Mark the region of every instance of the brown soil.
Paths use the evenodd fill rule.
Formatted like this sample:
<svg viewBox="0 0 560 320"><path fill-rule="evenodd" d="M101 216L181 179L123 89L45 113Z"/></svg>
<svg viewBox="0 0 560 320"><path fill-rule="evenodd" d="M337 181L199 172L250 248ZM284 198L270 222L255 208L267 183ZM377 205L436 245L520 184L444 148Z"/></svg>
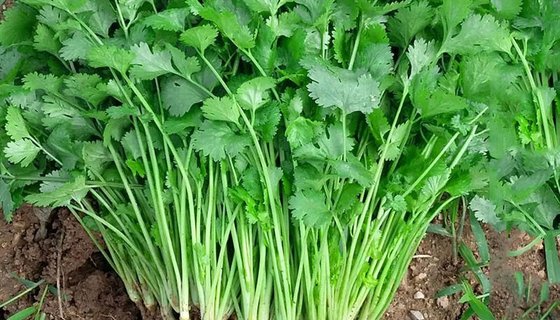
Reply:
<svg viewBox="0 0 560 320"><path fill-rule="evenodd" d="M56 294L48 293L42 309L51 319L67 319L102 320L110 319L127 320L141 319L138 309L131 303L123 286L116 274L112 271L81 226L67 210L62 209L54 211L49 219L45 219L45 214L31 207L27 206L18 211L11 225L0 220L0 302L5 301L26 288L15 276L32 281L44 281L57 289L61 297L60 302ZM12 314L39 301L45 287L44 285L0 311L0 320Z"/></svg>
<svg viewBox="0 0 560 320"><path fill-rule="evenodd" d="M411 319L409 311L420 311L425 319L444 320L459 320L468 306L458 303L460 294L438 300L434 297L438 291L450 285L459 283L463 265L460 256L457 264L453 264L451 239L429 233L421 243L395 298L385 316L386 320L404 320ZM489 277L493 287L490 300L490 308L497 319L517 320L538 298L541 284L546 281L545 259L542 245L538 245L528 252L518 257L513 258L507 257L507 251L517 249L530 242L530 237L522 232L513 232L509 237L504 233L498 233L487 228L486 233L490 249L491 264L484 270ZM517 270L523 272L526 284L530 278L534 289L529 304L517 297L517 285L514 279L514 274ZM474 252L477 257L476 245L468 229L463 239ZM560 301L560 286L551 286L551 301ZM560 319L560 312L558 308L549 319ZM471 283L476 290L481 290L475 281L471 279ZM524 319L538 319L535 314ZM425 297L419 299L419 292Z"/></svg>

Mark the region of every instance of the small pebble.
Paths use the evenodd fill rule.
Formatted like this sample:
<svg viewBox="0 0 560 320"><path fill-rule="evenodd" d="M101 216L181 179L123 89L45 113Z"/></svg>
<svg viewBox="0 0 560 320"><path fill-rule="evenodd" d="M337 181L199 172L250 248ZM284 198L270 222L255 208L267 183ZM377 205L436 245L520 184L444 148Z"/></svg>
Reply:
<svg viewBox="0 0 560 320"><path fill-rule="evenodd" d="M419 299L417 300L424 299L425 299L425 295L420 291L416 292L414 295L414 299Z"/></svg>
<svg viewBox="0 0 560 320"><path fill-rule="evenodd" d="M449 300L447 296L442 297L438 298L437 299L437 305L445 309L448 308L449 304Z"/></svg>
<svg viewBox="0 0 560 320"><path fill-rule="evenodd" d="M415 310L411 310L409 316L411 320L425 320L424 316L423 315L420 311Z"/></svg>
<svg viewBox="0 0 560 320"><path fill-rule="evenodd" d="M421 273L417 275L416 278L418 280L422 280L426 278L427 278L427 274L425 273Z"/></svg>

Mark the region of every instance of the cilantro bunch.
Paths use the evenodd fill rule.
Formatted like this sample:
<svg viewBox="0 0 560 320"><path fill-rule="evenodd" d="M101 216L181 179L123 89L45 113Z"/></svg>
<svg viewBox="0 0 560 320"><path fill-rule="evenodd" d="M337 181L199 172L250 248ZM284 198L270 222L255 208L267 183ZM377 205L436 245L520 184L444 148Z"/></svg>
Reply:
<svg viewBox="0 0 560 320"><path fill-rule="evenodd" d="M486 120L499 108L485 100L498 90L475 81L480 59L513 59L511 31L500 20L503 7L449 0L437 5L423 0L398 2L334 0L215 0L211 1L81 0L23 0L6 14L6 19L0 26L0 124L5 130L0 133L0 199L6 219L10 220L13 209L25 202L44 207L67 206L90 234L99 233L104 237L100 248L122 279L133 301L149 310L159 309L164 319L190 319L190 311L196 307L204 319L224 319L234 314L241 319L379 319L389 304L431 219L459 198L486 185L479 175L485 163Z"/></svg>

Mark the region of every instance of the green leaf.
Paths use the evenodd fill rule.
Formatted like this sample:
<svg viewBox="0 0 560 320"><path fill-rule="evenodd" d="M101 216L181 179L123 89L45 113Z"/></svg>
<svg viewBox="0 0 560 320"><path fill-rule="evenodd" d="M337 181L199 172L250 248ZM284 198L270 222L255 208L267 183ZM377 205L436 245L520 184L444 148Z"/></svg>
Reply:
<svg viewBox="0 0 560 320"><path fill-rule="evenodd" d="M439 9L440 10L441 18L446 29L446 36L451 35L454 31L455 27L461 23L470 13L470 8L472 4L472 0L444 0L443 3Z"/></svg>
<svg viewBox="0 0 560 320"><path fill-rule="evenodd" d="M114 106L107 108L106 112L111 119L121 119L126 117L135 116L140 116L139 112L136 108L129 105L125 105L121 106Z"/></svg>
<svg viewBox="0 0 560 320"><path fill-rule="evenodd" d="M86 3L88 11L92 12L92 13L88 20L88 24L89 28L97 34L102 36L106 38L109 37L109 32L110 28L113 24L117 22L117 17L111 1L109 0L104 0L88 1L80 0ZM63 0L66 1L71 1L72 4L81 2L80 1L70 0Z"/></svg>
<svg viewBox="0 0 560 320"><path fill-rule="evenodd" d="M296 148L307 144L312 142L314 138L318 135L321 124L317 122L315 122L303 117L299 117L294 120L289 122L288 126L286 130L286 137L292 148Z"/></svg>
<svg viewBox="0 0 560 320"><path fill-rule="evenodd" d="M126 164L132 172L133 174L138 176L143 177L145 176L145 170L142 164L143 163L141 163L137 161L128 159L127 161L126 159Z"/></svg>
<svg viewBox="0 0 560 320"><path fill-rule="evenodd" d="M308 89L312 98L321 106L325 108L339 108L347 114L358 111L367 114L371 112L379 106L381 93L378 82L372 78L370 74L361 74L325 64L317 61L306 60L303 64L308 70L308 75L312 82L308 85Z"/></svg>
<svg viewBox="0 0 560 320"><path fill-rule="evenodd" d="M490 15L486 15L482 16L477 14L473 14L466 19L463 23L460 32L443 45L440 51L445 52L463 54L470 54L482 51L499 51L509 53L512 45L509 31Z"/></svg>
<svg viewBox="0 0 560 320"><path fill-rule="evenodd" d="M27 41L31 41L33 37L32 37L36 20L35 15L30 7L22 5L16 5L4 12L4 20L0 25L0 45L7 46Z"/></svg>
<svg viewBox="0 0 560 320"><path fill-rule="evenodd" d="M40 207L59 207L68 205L72 203L72 201L80 201L85 198L90 188L86 184L84 176L78 176L74 181L65 183L54 190L47 192L32 194L25 198L29 203Z"/></svg>
<svg viewBox="0 0 560 320"><path fill-rule="evenodd" d="M403 123L397 126L393 132L389 140L379 147L380 154L384 148L387 143L388 145L386 154L384 158L390 161L394 160L401 154L402 150L402 144L407 132L409 123L408 121L405 123Z"/></svg>
<svg viewBox="0 0 560 320"><path fill-rule="evenodd" d="M430 97L424 101L418 104L422 117L426 119L427 118L447 113L454 113L460 110L466 110L469 106L466 99L456 95L447 93L440 89L434 91Z"/></svg>
<svg viewBox="0 0 560 320"><path fill-rule="evenodd" d="M167 31L178 32L183 30L185 25L185 20L189 14L188 9L178 8L176 9L169 9L161 11L156 14L149 16L144 19L144 23L154 29L159 30L163 30Z"/></svg>
<svg viewBox="0 0 560 320"><path fill-rule="evenodd" d="M204 115L208 120L227 121L232 122L239 125L239 119L240 115L239 110L234 101L230 97L226 96L221 98L210 98L205 100L202 109Z"/></svg>
<svg viewBox="0 0 560 320"><path fill-rule="evenodd" d="M92 42L82 33L75 32L72 37L67 39L63 41L62 46L60 50L60 56L64 59L68 61L72 61L80 59L86 60L89 52L93 46Z"/></svg>
<svg viewBox="0 0 560 320"><path fill-rule="evenodd" d="M149 47L144 41L131 47L131 51L136 56L132 62L133 66L130 70L131 75L136 78L142 80L151 80L165 74L176 72L172 64L172 58L170 53L166 51L156 52L152 52Z"/></svg>
<svg viewBox="0 0 560 320"><path fill-rule="evenodd" d="M373 183L373 174L356 158L352 156L348 156L348 161L338 160L333 160L329 161L333 171L340 177L346 179L351 179L359 183L361 186L366 187Z"/></svg>
<svg viewBox="0 0 560 320"><path fill-rule="evenodd" d="M41 149L37 146L29 139L24 139L20 140L14 141L8 143L4 149L5 155L11 163L15 164L19 164L23 167L27 167L30 163L31 164L38 154Z"/></svg>
<svg viewBox="0 0 560 320"><path fill-rule="evenodd" d="M141 157L142 155L142 151L140 147L140 143L138 140L137 135L135 130L131 130L125 134L124 135L121 140L121 143L129 156L130 157L135 160Z"/></svg>
<svg viewBox="0 0 560 320"><path fill-rule="evenodd" d="M415 35L421 31L430 24L434 15L434 10L429 5L428 1L423 0L421 1L414 1L410 5L398 10L394 17L390 18L388 22L388 26L389 34L393 41L402 48L406 48Z"/></svg>
<svg viewBox="0 0 560 320"><path fill-rule="evenodd" d="M192 136L192 142L195 149L202 152L206 156L208 156L215 161L219 161L226 158L226 156L234 157L243 151L250 143L250 137L243 135L238 135L224 122L205 121L201 126Z"/></svg>
<svg viewBox="0 0 560 320"><path fill-rule="evenodd" d="M270 100L270 96L267 91L275 87L275 82L273 78L267 77L257 77L243 83L238 89L236 96L237 100L244 109L257 110Z"/></svg>
<svg viewBox="0 0 560 320"><path fill-rule="evenodd" d="M92 74L76 73L65 79L64 82L65 86L64 93L67 95L77 97L83 99L88 102L97 107L104 99L108 97L107 93L101 89L104 85L102 82L102 78L98 75Z"/></svg>
<svg viewBox="0 0 560 320"><path fill-rule="evenodd" d="M480 222L491 224L489 225L497 226L501 224L501 220L497 215L496 206L487 199L476 195L471 201L469 207L473 210L476 217Z"/></svg>
<svg viewBox="0 0 560 320"><path fill-rule="evenodd" d="M557 247L557 243L556 238L558 237L554 233L549 231L544 238L544 243L546 262L546 266L549 284L556 284L560 283L560 261L559 256L560 252Z"/></svg>
<svg viewBox="0 0 560 320"><path fill-rule="evenodd" d="M1 179L0 180L0 207L2 210L4 217L4 218L7 222L11 222L14 208L14 204L11 193L10 186Z"/></svg>
<svg viewBox="0 0 560 320"><path fill-rule="evenodd" d="M516 17L521 11L523 3L523 0L491 0L492 5L495 9L499 16L505 19L512 19Z"/></svg>
<svg viewBox="0 0 560 320"><path fill-rule="evenodd" d="M127 71L134 59L134 54L124 49L115 46L109 45L104 45L102 46L94 47L90 49L87 55L87 59L90 65L95 68L101 68L106 67L114 69L125 75L126 71Z"/></svg>
<svg viewBox="0 0 560 320"><path fill-rule="evenodd" d="M180 38L182 42L201 51L203 54L209 46L213 45L218 35L218 31L214 27L210 25L203 25L188 29L182 33Z"/></svg>
<svg viewBox="0 0 560 320"><path fill-rule="evenodd" d="M184 52L177 48L169 44L166 44L166 49L171 53L172 59L174 65L183 77L190 79L192 75L202 70L201 69L198 59L195 57L190 57L186 58Z"/></svg>
<svg viewBox="0 0 560 320"><path fill-rule="evenodd" d="M328 129L328 135L325 131L318 141L318 145L325 158L334 160L340 157L348 151L353 149L354 144L354 140L346 135L348 134L344 132L341 124L331 125Z"/></svg>
<svg viewBox="0 0 560 320"><path fill-rule="evenodd" d="M332 211L328 209L327 205L325 203L325 199L322 193L312 190L297 191L289 200L289 207L292 211L292 215L294 219L302 221L306 226L320 228L330 224L332 217Z"/></svg>
<svg viewBox="0 0 560 320"><path fill-rule="evenodd" d="M194 104L201 102L208 97L208 94L203 91L199 88L186 80L178 77L171 77L163 80L161 84L161 98L164 106L172 116L181 116L188 112Z"/></svg>
<svg viewBox="0 0 560 320"><path fill-rule="evenodd" d="M384 76L388 75L393 70L393 55L391 51L391 47L389 45L381 43L375 43L373 44L369 44L362 50L358 51L354 67L357 69L361 68L369 71L369 72L374 79L380 79Z"/></svg>
<svg viewBox="0 0 560 320"><path fill-rule="evenodd" d="M61 46L60 42L56 39L55 34L50 28L43 24L39 24L37 27L33 45L36 50L40 51L44 51L52 54L57 56L59 49L60 51Z"/></svg>
<svg viewBox="0 0 560 320"><path fill-rule="evenodd" d="M6 117L6 126L5 124L6 133L14 140L19 140L25 138L30 138L30 135L26 127L25 122L21 114L19 109L14 107L8 107Z"/></svg>
<svg viewBox="0 0 560 320"><path fill-rule="evenodd" d="M36 90L43 90L47 92L56 94L60 92L63 83L62 79L51 74L40 74L36 72L27 74L24 78L24 88L31 91Z"/></svg>
<svg viewBox="0 0 560 320"><path fill-rule="evenodd" d="M276 0L243 0L243 1L249 8L250 9L258 13L263 12L269 12L274 15L276 12L278 8L278 1Z"/></svg>
<svg viewBox="0 0 560 320"><path fill-rule="evenodd" d="M411 70L408 78L412 79L424 69L432 64L436 58L437 53L433 42L427 42L421 38L417 38L414 42L408 49L406 54L410 62L411 66Z"/></svg>
<svg viewBox="0 0 560 320"><path fill-rule="evenodd" d="M28 307L19 311L7 318L7 320L23 320L27 319L31 316L37 312L37 308L34 306L30 306L32 307Z"/></svg>
<svg viewBox="0 0 560 320"><path fill-rule="evenodd" d="M195 0L189 0L188 3L192 5L196 12L205 19L214 23L221 33L231 40L241 49L252 49L255 45L254 36L246 25L241 24L234 13L230 11L219 11L208 6L202 6Z"/></svg>

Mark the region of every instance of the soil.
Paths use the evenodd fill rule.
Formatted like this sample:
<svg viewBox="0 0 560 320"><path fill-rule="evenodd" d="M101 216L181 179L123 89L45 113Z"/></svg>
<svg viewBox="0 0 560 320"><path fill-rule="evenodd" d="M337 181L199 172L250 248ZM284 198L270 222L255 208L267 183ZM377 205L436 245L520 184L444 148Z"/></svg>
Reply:
<svg viewBox="0 0 560 320"><path fill-rule="evenodd" d="M464 266L460 257L455 264L453 260L453 246L449 238L433 234L427 234L420 245L394 300L385 315L385 320L399 320L416 319L411 316L411 311L419 311L425 319L444 320L459 320L468 306L458 302L462 294L457 294L444 298L436 299L437 292L446 287L460 282L463 274L476 290L480 290L479 286L470 274L462 271ZM522 319L522 314L529 308L537 302L541 286L546 280L546 266L543 245L537 245L523 255L516 257L508 257L507 252L520 248L532 240L528 235L519 231L514 231L508 236L505 232L499 233L486 227L485 232L489 246L491 263L483 270L492 283L492 291L490 297L490 308L497 319L508 319L513 320ZM518 297L517 292L517 284L513 275L518 271L522 272L526 283L530 280L533 289L528 302ZM467 227L463 240L478 258L475 241ZM550 286L550 302L560 301L560 286ZM550 319L560 319L560 309L556 309L552 314ZM539 319L534 313L523 319Z"/></svg>
<svg viewBox="0 0 560 320"><path fill-rule="evenodd" d="M129 299L122 283L109 266L76 219L65 209L56 210L51 214L26 205L16 213L12 225L0 220L0 302L6 301L26 288L21 279L37 282L43 280L61 294L60 302L57 294L49 292L42 309L51 319L67 319L104 320L108 319L129 320L141 319L140 313L136 307ZM15 312L36 303L41 297L46 285L42 286L0 311L0 319L4 319Z"/></svg>

